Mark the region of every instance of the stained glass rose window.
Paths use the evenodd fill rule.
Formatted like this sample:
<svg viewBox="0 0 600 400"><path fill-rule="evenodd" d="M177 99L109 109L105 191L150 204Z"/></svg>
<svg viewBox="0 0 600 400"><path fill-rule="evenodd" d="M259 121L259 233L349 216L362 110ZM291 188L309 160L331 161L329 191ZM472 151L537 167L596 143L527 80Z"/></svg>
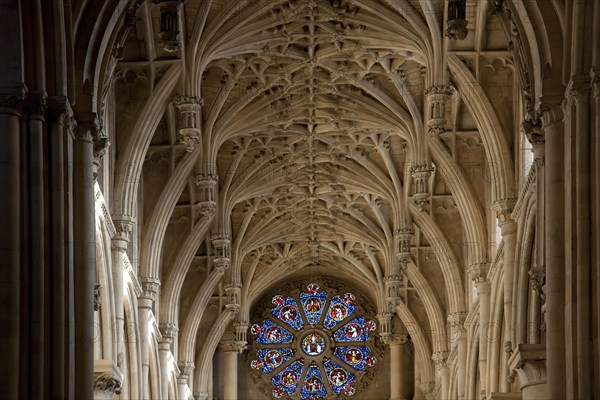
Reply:
<svg viewBox="0 0 600 400"><path fill-rule="evenodd" d="M374 337L377 326L376 322L361 314L362 307L356 306L356 296L351 292L332 293L333 289L322 289L314 282L307 285L300 293L296 291L289 295L276 294L271 300L270 309L251 325L252 347L249 363L253 370L255 379L262 381L272 398L280 398L309 400L356 397L357 390L365 386L359 383L378 362L374 349Z"/></svg>

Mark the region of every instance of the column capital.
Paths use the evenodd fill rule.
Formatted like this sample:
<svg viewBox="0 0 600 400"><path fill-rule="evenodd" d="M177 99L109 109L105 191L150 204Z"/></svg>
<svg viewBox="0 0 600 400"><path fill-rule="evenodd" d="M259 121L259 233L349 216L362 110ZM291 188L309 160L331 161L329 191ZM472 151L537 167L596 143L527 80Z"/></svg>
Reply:
<svg viewBox="0 0 600 400"><path fill-rule="evenodd" d="M25 106L30 116L36 119L43 119L47 109L47 100L48 96L45 91L28 91L26 97Z"/></svg>
<svg viewBox="0 0 600 400"><path fill-rule="evenodd" d="M434 363L438 369L442 369L447 367L447 365L446 361L448 357L449 353L448 351L440 351L438 352L434 352L432 356L432 359Z"/></svg>
<svg viewBox="0 0 600 400"><path fill-rule="evenodd" d="M456 331L457 332L463 331L465 330L464 325L466 318L468 314L467 312L453 312L448 315L447 319L450 324L452 330Z"/></svg>
<svg viewBox="0 0 600 400"><path fill-rule="evenodd" d="M67 124L71 129L75 128L76 124L74 117L74 113L70 104L69 99L65 96L49 96L47 99L47 116L49 121L61 124Z"/></svg>
<svg viewBox="0 0 600 400"><path fill-rule="evenodd" d="M545 344L524 344L520 343L516 348L509 359L508 363L510 372L508 378L511 383L514 382L515 375L519 377L521 391L530 386L547 384L546 365L546 353Z"/></svg>
<svg viewBox="0 0 600 400"><path fill-rule="evenodd" d="M495 212L498 223L501 228L506 224L514 223L511 214L516 204L517 200L516 198L506 198L504 199L499 199L494 202L491 209Z"/></svg>
<svg viewBox="0 0 600 400"><path fill-rule="evenodd" d="M208 400L209 394L206 392L199 392L196 397L195 395L194 398L197 398L199 400Z"/></svg>
<svg viewBox="0 0 600 400"><path fill-rule="evenodd" d="M538 109L538 115L542 122L542 126L544 130L548 127L555 124L562 122L564 118L564 114L562 104L564 100L564 96L545 96L540 98Z"/></svg>
<svg viewBox="0 0 600 400"><path fill-rule="evenodd" d="M393 334L391 335L381 339L386 345L391 346L398 346L405 345L410 339L409 335L407 334Z"/></svg>
<svg viewBox="0 0 600 400"><path fill-rule="evenodd" d="M115 227L115 234L112 239L115 241L120 241L124 242L129 243L131 238L131 234L136 223L135 218L125 215L113 215L112 217L113 223Z"/></svg>
<svg viewBox="0 0 600 400"><path fill-rule="evenodd" d="M112 360L104 359L97 359L94 363L94 388L95 398L106 399L112 399L114 394L120 394L122 387L122 379L121 374L117 367Z"/></svg>
<svg viewBox="0 0 600 400"><path fill-rule="evenodd" d="M178 332L178 328L176 324L175 323L167 322L161 322L159 325L159 329L161 333L163 338L167 341L172 342Z"/></svg>
<svg viewBox="0 0 600 400"><path fill-rule="evenodd" d="M590 75L577 75L572 77L567 87L566 94L566 98L572 103L578 104L589 101L589 97L591 88Z"/></svg>
<svg viewBox="0 0 600 400"><path fill-rule="evenodd" d="M190 361L181 361L177 363L177 365L180 371L180 373L178 377L179 378L187 379L193 372L195 368L195 366L194 362Z"/></svg>
<svg viewBox="0 0 600 400"><path fill-rule="evenodd" d="M224 340L226 341L221 341L219 344L219 348L224 352L232 352L241 353L245 350L247 349L247 342L243 341L233 340Z"/></svg>
<svg viewBox="0 0 600 400"><path fill-rule="evenodd" d="M591 85L592 91L594 98L596 98L600 97L600 68L596 67L591 70L590 74L591 78Z"/></svg>
<svg viewBox="0 0 600 400"><path fill-rule="evenodd" d="M479 286L486 284L489 286L489 283L487 279L487 275L489 266L489 263L478 263L470 266L468 270L469 276L471 280L472 280L479 290Z"/></svg>
<svg viewBox="0 0 600 400"><path fill-rule="evenodd" d="M141 284L144 292L144 296L151 298L153 300L155 300L158 292L161 285L161 281L157 278L144 276L139 278Z"/></svg>
<svg viewBox="0 0 600 400"><path fill-rule="evenodd" d="M11 87L4 87L0 88L0 108L15 109L18 113L25 103L27 90L26 85L22 84Z"/></svg>

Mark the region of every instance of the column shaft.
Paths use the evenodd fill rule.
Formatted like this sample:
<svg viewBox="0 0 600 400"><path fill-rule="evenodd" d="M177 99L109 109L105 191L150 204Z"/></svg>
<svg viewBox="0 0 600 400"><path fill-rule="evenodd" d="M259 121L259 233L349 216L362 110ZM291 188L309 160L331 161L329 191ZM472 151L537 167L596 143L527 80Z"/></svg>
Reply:
<svg viewBox="0 0 600 400"><path fill-rule="evenodd" d="M20 246L21 229L20 220L21 199L20 192L20 115L15 108L0 107L0 163L2 170L0 177L0 185L3 189L0 193L0 220L2 224L0 231L0 257L1 261L0 292L0 302L9 312L0 312L0 323L3 328L3 338L0 349L3 361L0 365L0 379L3 383L3 394L8 398L19 398L19 371L20 359L19 355L20 341Z"/></svg>
<svg viewBox="0 0 600 400"><path fill-rule="evenodd" d="M93 161L93 143L91 134L84 125L78 132L73 144L73 233L74 255L74 279L75 359L75 397L79 399L93 399L94 387L94 345L93 340L95 336L93 300L95 277L96 245L95 240L95 215Z"/></svg>
<svg viewBox="0 0 600 400"><path fill-rule="evenodd" d="M140 297L138 300L138 311L139 329L140 345L141 373L141 377L142 399L150 399L149 376L149 354L150 350L149 323L149 313L152 307L152 299L148 297Z"/></svg>
<svg viewBox="0 0 600 400"><path fill-rule="evenodd" d="M45 358L44 360L45 345L44 340L46 336L44 327L45 305L45 274L47 270L45 262L44 245L46 238L45 232L44 205L44 129L41 104L31 104L31 112L28 125L29 129L28 136L29 140L28 165L28 186L30 199L29 222L29 255L30 277L28 287L30 298L30 315L31 320L30 331L30 364L29 368L30 376L29 388L31 398L42 399L45 393L44 376Z"/></svg>
<svg viewBox="0 0 600 400"><path fill-rule="evenodd" d="M65 291L65 268L66 264L65 249L65 160L64 156L65 138L65 129L60 116L58 121L52 121L50 128L49 146L50 168L49 176L50 182L50 193L51 223L52 227L50 244L52 268L53 272L49 283L52 288L52 308L51 363L50 379L53 398L59 399L67 397L65 390L65 377L66 367L65 358L66 348L65 343L66 307L67 297Z"/></svg>
<svg viewBox="0 0 600 400"><path fill-rule="evenodd" d="M238 352L235 350L231 351L224 351L224 400L238 400L237 382L238 384L238 365L237 367L238 359Z"/></svg>
<svg viewBox="0 0 600 400"><path fill-rule="evenodd" d="M493 333L490 331L491 327L489 323L490 303L490 283L487 282L477 284L477 288L479 295L480 304L479 305L480 324L479 337L479 358L480 380L480 393L487 393L487 356L489 339Z"/></svg>
<svg viewBox="0 0 600 400"><path fill-rule="evenodd" d="M405 399L405 383L404 352L404 344L399 343L390 344L390 400L401 400Z"/></svg>
<svg viewBox="0 0 600 400"><path fill-rule="evenodd" d="M545 146L545 182L546 242L545 252L546 270L546 327L546 339L548 374L548 397L554 399L565 398L566 377L565 364L565 337L564 333L565 325L565 265L564 208L564 128L561 117L557 118L545 117L551 120L544 127L546 141Z"/></svg>

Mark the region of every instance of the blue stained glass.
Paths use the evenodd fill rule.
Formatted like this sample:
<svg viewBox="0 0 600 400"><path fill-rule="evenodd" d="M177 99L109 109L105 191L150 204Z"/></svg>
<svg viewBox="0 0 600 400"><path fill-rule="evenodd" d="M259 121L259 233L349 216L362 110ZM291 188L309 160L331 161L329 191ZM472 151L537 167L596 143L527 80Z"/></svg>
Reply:
<svg viewBox="0 0 600 400"><path fill-rule="evenodd" d="M325 292L319 292L315 293L300 293L300 300L306 316L308 323L313 324L317 324L320 320L326 301L326 297L327 297Z"/></svg>
<svg viewBox="0 0 600 400"><path fill-rule="evenodd" d="M340 394L346 384L354 383L356 379L355 375L351 373L334 361L328 358L324 363L324 368L331 388L336 394Z"/></svg>
<svg viewBox="0 0 600 400"><path fill-rule="evenodd" d="M371 353L370 349L366 346L352 346L350 347L337 347L335 350L335 354L339 359L343 361L357 370L365 370L366 364L365 360Z"/></svg>
<svg viewBox="0 0 600 400"><path fill-rule="evenodd" d="M300 397L301 399L318 398L323 398L327 396L327 392L325 386L321 373L316 363L312 362L309 366L306 374L305 379L301 388Z"/></svg>
<svg viewBox="0 0 600 400"><path fill-rule="evenodd" d="M281 365L291 358L293 355L293 350L289 348L284 348L280 349L264 349L258 350L257 355L260 360L264 362L262 372L265 374L271 373Z"/></svg>
<svg viewBox="0 0 600 400"><path fill-rule="evenodd" d="M346 342L351 341L364 341L369 339L369 331L365 327L365 323L366 321L364 317L358 316L342 327L335 332L334 337L336 341Z"/></svg>
<svg viewBox="0 0 600 400"><path fill-rule="evenodd" d="M346 304L340 296L336 295L332 299L328 310L325 319L324 324L329 330L336 326L339 322L343 320L349 316L355 311L356 307L351 304Z"/></svg>
<svg viewBox="0 0 600 400"><path fill-rule="evenodd" d="M294 362L272 378L272 382L274 386L282 386L283 390L289 395L291 395L296 392L302 372L303 366L303 359Z"/></svg>
<svg viewBox="0 0 600 400"><path fill-rule="evenodd" d="M293 339L293 335L286 330L276 324L270 320L264 320L263 322L261 331L257 339L257 342L263 344L285 344L292 343Z"/></svg>
<svg viewBox="0 0 600 400"><path fill-rule="evenodd" d="M272 312L273 315L289 325L294 329L299 330L303 325L302 319L299 312L296 301L291 297L287 297L283 303L275 307Z"/></svg>

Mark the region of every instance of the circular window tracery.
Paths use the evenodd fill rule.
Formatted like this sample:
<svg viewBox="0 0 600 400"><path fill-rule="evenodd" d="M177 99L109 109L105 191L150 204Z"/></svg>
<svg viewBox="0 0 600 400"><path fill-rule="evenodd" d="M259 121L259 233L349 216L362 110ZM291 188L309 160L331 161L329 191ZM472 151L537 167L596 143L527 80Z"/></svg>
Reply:
<svg viewBox="0 0 600 400"><path fill-rule="evenodd" d="M357 383L378 363L373 351L374 344L373 339L377 324L361 315L361 310L355 304L356 296L349 292L332 295L330 288L323 290L317 284L311 281L300 294L284 296L279 293L271 298L272 307L269 312L263 312L262 320L252 325L250 331L255 340L253 358L250 362L250 367L259 373L255 376L265 382L269 382L269 391L273 398L312 400L331 398L350 398L357 392Z"/></svg>

